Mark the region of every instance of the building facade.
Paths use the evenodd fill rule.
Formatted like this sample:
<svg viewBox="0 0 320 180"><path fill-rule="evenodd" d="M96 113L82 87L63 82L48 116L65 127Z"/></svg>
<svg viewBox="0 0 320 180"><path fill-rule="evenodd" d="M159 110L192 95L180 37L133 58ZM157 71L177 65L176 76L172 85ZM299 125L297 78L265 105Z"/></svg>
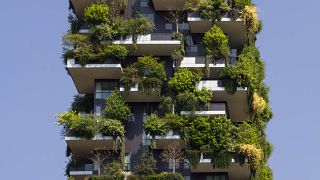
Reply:
<svg viewBox="0 0 320 180"><path fill-rule="evenodd" d="M147 149L156 161L156 168L154 173L171 172L179 173L186 180L233 180L272 179L272 171L266 166L272 147L267 141L264 131L266 123L271 119L272 113L268 103L268 87L263 83L264 67L254 43L262 25L257 17L255 6L251 1L215 0L113 0L109 1L85 0L70 0L70 30L65 38L69 43L69 49L65 47L65 56L66 69L72 79L79 94L73 103L72 112L60 115L59 125L63 125L68 154L72 159L66 169L68 177L81 180L95 176L104 176L102 167L115 161L121 162L124 172L136 173L135 169L141 162L141 156ZM119 120L124 129L124 137L98 132L88 137L78 132L76 128L90 125L84 123L78 126L68 123L88 118L98 122L105 118ZM122 97L130 111L127 120L116 119L119 115L111 116L109 111L118 111L117 106L113 107L112 102L108 104L106 100L113 97L115 91ZM174 114L183 119L185 124L180 127L164 125L159 128L159 134L147 128L147 123L151 122L150 117L156 117L157 121L170 121L170 116L165 114ZM182 153L181 157L165 161L162 154L172 143ZM180 88L179 81L183 75L194 87ZM207 131L208 135L196 142L194 130ZM225 128L221 123L222 131L218 130L216 122L225 122L226 118L228 122ZM145 19L138 22L129 20L146 17L152 27L145 24ZM208 123L210 127L202 127L196 121ZM121 21L132 25L126 29L122 27ZM112 155L100 154L100 151L112 151ZM106 18L103 14L103 7L108 7ZM231 129L225 134L227 141L222 137L225 129ZM119 51L103 50L120 47ZM76 107L81 100L83 109ZM169 107L168 111L162 110L165 105ZM118 56L125 51L125 57ZM165 126L167 131L160 131ZM227 162L224 166L220 161ZM111 110L106 110L108 105ZM72 115L76 116L73 120Z"/></svg>

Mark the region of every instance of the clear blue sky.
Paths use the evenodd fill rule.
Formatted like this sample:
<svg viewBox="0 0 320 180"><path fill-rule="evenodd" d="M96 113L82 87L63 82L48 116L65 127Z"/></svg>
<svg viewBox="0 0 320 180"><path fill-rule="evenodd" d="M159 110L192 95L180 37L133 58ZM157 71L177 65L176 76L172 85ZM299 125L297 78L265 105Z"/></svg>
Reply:
<svg viewBox="0 0 320 180"><path fill-rule="evenodd" d="M60 180L64 179L65 155L65 143L59 134L59 129L55 124L54 114L66 111L76 91L72 81L65 71L61 58L61 36L67 29L68 4L67 0L31 0L27 1L17 0L9 0L1 2L0 45L0 59L1 63L0 74L0 123L0 155L1 159L0 172L2 180ZM257 44L267 65L267 82L271 87L271 105L275 115L268 127L268 137L274 145L274 152L269 163L274 171L275 180L310 180L319 179L320 145L320 120L318 114L320 110L320 97L318 91L320 87L320 73L319 48L320 16L319 12L320 0L293 1L287 0L256 0L262 18L264 22L264 29L258 36Z"/></svg>

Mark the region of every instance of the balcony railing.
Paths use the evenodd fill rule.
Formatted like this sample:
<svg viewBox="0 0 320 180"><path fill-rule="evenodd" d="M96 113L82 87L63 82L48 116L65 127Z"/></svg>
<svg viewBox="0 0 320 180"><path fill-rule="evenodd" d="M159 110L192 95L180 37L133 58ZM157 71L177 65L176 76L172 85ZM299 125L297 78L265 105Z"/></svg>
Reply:
<svg viewBox="0 0 320 180"><path fill-rule="evenodd" d="M78 165L70 167L69 174L72 176L86 176L96 174L94 170L94 165L92 164L81 164L83 165Z"/></svg>

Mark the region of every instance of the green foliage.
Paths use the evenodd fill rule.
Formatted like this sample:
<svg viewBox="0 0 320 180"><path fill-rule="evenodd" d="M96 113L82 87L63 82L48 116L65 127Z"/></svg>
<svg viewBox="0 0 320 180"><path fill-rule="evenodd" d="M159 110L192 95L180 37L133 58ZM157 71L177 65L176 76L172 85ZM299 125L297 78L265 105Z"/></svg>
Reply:
<svg viewBox="0 0 320 180"><path fill-rule="evenodd" d="M93 176L89 177L89 180L123 180L124 179L124 175L120 175L118 176Z"/></svg>
<svg viewBox="0 0 320 180"><path fill-rule="evenodd" d="M174 63L176 68L180 67L181 63L184 58L184 55L181 50L174 50L172 54L171 55L171 59L172 59Z"/></svg>
<svg viewBox="0 0 320 180"><path fill-rule="evenodd" d="M91 27L91 33L92 31L91 37L93 42L101 43L99 42L101 41L111 41L115 37L117 32L116 31L111 25L107 24L102 24L98 25Z"/></svg>
<svg viewBox="0 0 320 180"><path fill-rule="evenodd" d="M95 136L96 132L97 132L96 125L96 121L92 118L88 118L80 117L78 120L74 121L69 129L69 131L70 135L79 137L83 137L87 139L90 139Z"/></svg>
<svg viewBox="0 0 320 180"><path fill-rule="evenodd" d="M220 20L221 18L222 13L227 11L228 9L228 7L224 0L204 0L206 1L201 1L199 7L198 7L200 12L200 16L205 19L214 21L216 20Z"/></svg>
<svg viewBox="0 0 320 180"><path fill-rule="evenodd" d="M117 137L124 138L124 131L125 131L123 126L121 122L117 120L109 119L100 119L98 124L99 132L103 134L105 136L113 136L115 138Z"/></svg>
<svg viewBox="0 0 320 180"><path fill-rule="evenodd" d="M256 180L273 180L273 175L272 171L270 167L263 164L261 165L260 166L255 176L256 176L255 179Z"/></svg>
<svg viewBox="0 0 320 180"><path fill-rule="evenodd" d="M147 149L146 148L140 157L140 161L139 164L136 165L133 172L138 175L142 175L146 176L147 175L155 174L156 166L156 160L153 158L153 154Z"/></svg>
<svg viewBox="0 0 320 180"><path fill-rule="evenodd" d="M263 61L260 60L260 54L258 50L255 46L251 45L252 46L247 46L243 48L241 55L240 53L239 58L236 62L234 66L228 67L225 68L225 75L228 79L232 79L236 82L238 86L244 87L248 87L252 90L254 90L258 88L262 82L265 76L264 73L264 65Z"/></svg>
<svg viewBox="0 0 320 180"><path fill-rule="evenodd" d="M135 48L136 50L136 46L138 35L145 35L149 34L154 30L155 26L153 22L147 17L140 14L137 14L139 15L135 18L133 18L129 19L128 24L128 29L129 35L133 36L132 37L132 40Z"/></svg>
<svg viewBox="0 0 320 180"><path fill-rule="evenodd" d="M176 114L173 114L169 113L171 114L166 114L163 118L162 117L163 121L165 121L167 128L167 129L174 130L181 130L179 131L183 130L187 122L187 120L186 120L182 117Z"/></svg>
<svg viewBox="0 0 320 180"><path fill-rule="evenodd" d="M192 91L196 88L196 84L200 81L201 77L200 75L187 69L188 68L181 68L176 72L175 73L173 78L169 80L168 85L171 90L177 93L180 92L188 91Z"/></svg>
<svg viewBox="0 0 320 180"><path fill-rule="evenodd" d="M114 179L118 179L116 178L120 179L122 176L122 179L120 180L123 180L124 177L122 173L123 171L123 165L121 163L114 161L108 164L103 168L102 173L103 174L106 176L112 177Z"/></svg>
<svg viewBox="0 0 320 180"><path fill-rule="evenodd" d="M92 4L84 10L84 17L85 21L91 24L96 25L103 23L108 23L109 21L108 12L109 14L109 7L106 5L104 5L99 3L96 3Z"/></svg>
<svg viewBox="0 0 320 180"><path fill-rule="evenodd" d="M93 94L87 94L81 95L79 94L74 96L74 100L71 105L71 109L72 111L88 113L92 113L94 104L94 99Z"/></svg>
<svg viewBox="0 0 320 180"><path fill-rule="evenodd" d="M217 152L224 151L231 152L233 148L233 139L234 125L224 116L216 116L211 119L206 117L198 117L192 121L186 129L186 139L188 144L190 148L196 150L200 150L203 152Z"/></svg>
<svg viewBox="0 0 320 180"><path fill-rule="evenodd" d="M130 66L124 69L122 76L120 80L124 85L125 87L126 92L128 92L131 87L136 83L138 83L140 91L144 92L149 95L152 92L157 91L155 92L160 92L162 87L163 81L166 80L166 75L163 64L158 62L158 58L155 58L151 56L142 56L144 57L139 57L137 62Z"/></svg>
<svg viewBox="0 0 320 180"><path fill-rule="evenodd" d="M193 93L188 91L180 93L176 96L176 99L178 111L192 111L192 112L196 111L199 105L199 101L197 96Z"/></svg>
<svg viewBox="0 0 320 180"><path fill-rule="evenodd" d="M67 130L71 128L73 123L79 119L80 117L79 113L78 113L74 111L70 111L72 112L68 112L56 115L56 116L59 120L57 121L57 125L59 126L63 126L63 128L62 133L65 134Z"/></svg>
<svg viewBox="0 0 320 180"><path fill-rule="evenodd" d="M197 168L198 165L200 161L201 156L201 152L198 150L187 150L187 151L186 155L189 162L193 168Z"/></svg>
<svg viewBox="0 0 320 180"><path fill-rule="evenodd" d="M235 8L240 9L242 9L246 6L251 6L252 4L251 0L234 0L234 4Z"/></svg>
<svg viewBox="0 0 320 180"><path fill-rule="evenodd" d="M237 128L236 138L236 142L239 144L250 144L258 146L259 144L259 135L257 130L255 126L246 122L242 123L244 124L239 124Z"/></svg>
<svg viewBox="0 0 320 180"><path fill-rule="evenodd" d="M140 79L137 68L133 65L131 65L123 69L122 75L120 79L120 82L124 85L124 89L127 94L129 92L131 87L135 85L137 83L139 84L141 80Z"/></svg>
<svg viewBox="0 0 320 180"><path fill-rule="evenodd" d="M228 165L229 167L231 161L232 155L230 152L221 151L219 152L215 152L211 153L211 163L213 166L213 168L228 168Z"/></svg>
<svg viewBox="0 0 320 180"><path fill-rule="evenodd" d="M162 96L160 100L159 109L162 114L171 113L172 113L174 104L173 99L169 96Z"/></svg>
<svg viewBox="0 0 320 180"><path fill-rule="evenodd" d="M127 177L127 180L182 180L184 179L182 175L178 173L171 173L167 172L163 172L159 174L154 174L146 176L143 176L131 175Z"/></svg>
<svg viewBox="0 0 320 180"><path fill-rule="evenodd" d="M194 91L196 96L197 96L199 103L204 104L208 104L211 100L213 95L213 91L210 90L204 87L205 88L203 88L200 90L197 89Z"/></svg>
<svg viewBox="0 0 320 180"><path fill-rule="evenodd" d="M120 121L123 123L127 121L130 114L130 110L128 106L126 104L124 98L118 93L120 92L113 92L110 97L106 99L106 105L105 110L106 114L106 118L119 120Z"/></svg>
<svg viewBox="0 0 320 180"><path fill-rule="evenodd" d="M141 80L141 84L139 84L139 88L144 92L145 92L149 95L152 91L156 91L160 92L162 85L163 81L166 80L166 75L163 64L158 62L159 59L151 56L142 56L144 57L139 57L137 61L134 66L137 68L139 76Z"/></svg>
<svg viewBox="0 0 320 180"><path fill-rule="evenodd" d="M222 57L225 58L227 57L229 53L228 38L218 26L214 24L210 29L210 30L206 32L203 38L202 42L205 48L205 52L206 56L211 56L216 60Z"/></svg>
<svg viewBox="0 0 320 180"><path fill-rule="evenodd" d="M168 131L168 129L166 127L166 122L162 119L160 119L157 115L153 114L152 113L144 123L144 128L147 134L149 134L153 137L157 135L165 135Z"/></svg>
<svg viewBox="0 0 320 180"><path fill-rule="evenodd" d="M76 34L68 33L63 36L63 45L67 48L75 48L79 47L88 43L88 36L86 35L80 34Z"/></svg>
<svg viewBox="0 0 320 180"><path fill-rule="evenodd" d="M126 47L122 45L110 45L106 47L105 46L105 50L107 57L114 59L123 61L124 60L127 58L129 52L128 51Z"/></svg>
<svg viewBox="0 0 320 180"><path fill-rule="evenodd" d="M83 65L87 64L90 61L94 61L98 58L97 57L95 53L95 50L93 45L85 44L74 50L75 57L78 58L80 64Z"/></svg>
<svg viewBox="0 0 320 180"><path fill-rule="evenodd" d="M248 162L250 165L251 170L255 171L253 172L257 171L257 170L262 162L263 158L263 155L261 149L258 149L256 146L248 144L240 144L238 148L237 146L237 152L241 155L247 158L248 158Z"/></svg>

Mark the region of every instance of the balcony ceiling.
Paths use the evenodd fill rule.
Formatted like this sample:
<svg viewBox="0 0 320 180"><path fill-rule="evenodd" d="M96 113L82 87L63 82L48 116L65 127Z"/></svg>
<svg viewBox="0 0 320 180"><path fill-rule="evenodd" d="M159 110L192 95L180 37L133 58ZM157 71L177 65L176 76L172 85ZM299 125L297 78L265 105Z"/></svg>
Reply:
<svg viewBox="0 0 320 180"><path fill-rule="evenodd" d="M86 158L92 150L96 149L97 148L104 148L110 150L112 150L114 146L114 141L113 139L97 140L89 140L72 138L66 137L66 140L67 144L71 150L72 153L76 159L79 158Z"/></svg>
<svg viewBox="0 0 320 180"><path fill-rule="evenodd" d="M94 93L95 81L95 79L120 79L122 71L121 65L119 64L93 64L87 65L83 67L78 64L67 64L67 69L74 83L77 90L79 94L88 93Z"/></svg>
<svg viewBox="0 0 320 180"><path fill-rule="evenodd" d="M86 7L87 7L93 3L98 2L98 0L70 0L70 3L73 8L74 11L76 16L78 17L78 19L82 20L83 18L83 13Z"/></svg>
<svg viewBox="0 0 320 180"><path fill-rule="evenodd" d="M165 40L161 41L138 41L137 44L137 50L134 50L134 48L132 42L133 41L114 41L113 44L118 44L123 45L127 47L129 51L129 55L132 56L141 56L145 55L162 56L170 56L173 51L180 48L180 41L170 40Z"/></svg>
<svg viewBox="0 0 320 180"><path fill-rule="evenodd" d="M153 3L155 10L162 11L172 10L183 9L186 2L186 0L153 0Z"/></svg>
<svg viewBox="0 0 320 180"><path fill-rule="evenodd" d="M229 167L226 169L213 168L211 163L199 163L197 168L192 168L194 167L190 166L190 169L192 173L199 173L218 172L228 172L229 180L246 180L250 179L249 166L246 164L242 165L244 166L239 165L239 163L231 163Z"/></svg>
<svg viewBox="0 0 320 180"><path fill-rule="evenodd" d="M225 90L221 91L214 91L213 96L213 100L217 102L227 102L228 111L230 119L234 122L238 122L242 121L247 120L250 118L249 113L247 95L247 91L242 89L238 88L237 92L233 95L227 93Z"/></svg>

